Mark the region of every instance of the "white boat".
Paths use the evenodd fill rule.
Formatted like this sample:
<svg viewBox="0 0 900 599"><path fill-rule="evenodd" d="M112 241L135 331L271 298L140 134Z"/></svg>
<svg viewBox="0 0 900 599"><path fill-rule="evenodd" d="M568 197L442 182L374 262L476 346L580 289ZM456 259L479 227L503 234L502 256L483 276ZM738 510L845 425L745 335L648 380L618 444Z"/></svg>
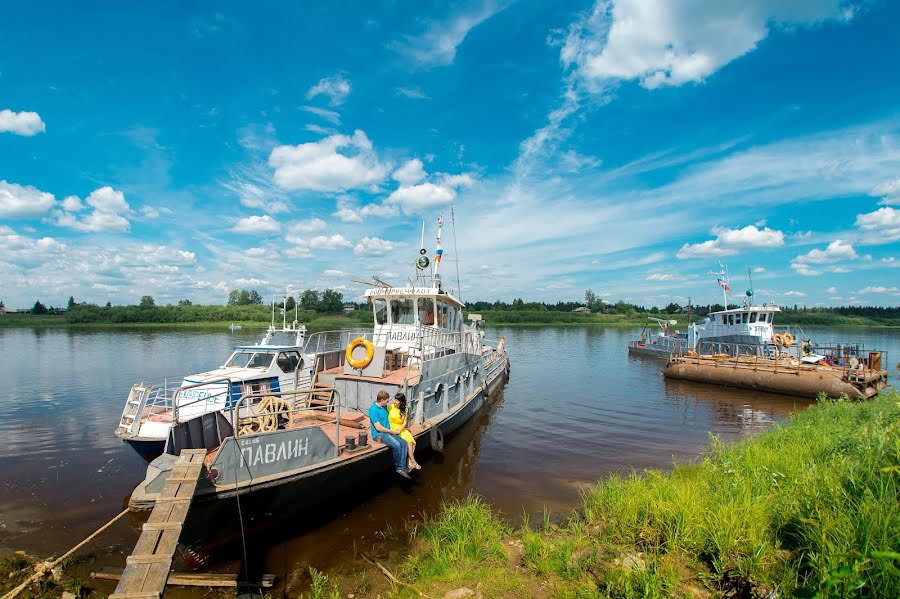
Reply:
<svg viewBox="0 0 900 599"><path fill-rule="evenodd" d="M628 346L629 354L663 358L667 358L674 352L685 349L687 341L687 335L672 328L677 324L677 320L648 317L649 324L643 328L640 338L630 342ZM653 327L650 323L654 323L658 326Z"/></svg>
<svg viewBox="0 0 900 599"><path fill-rule="evenodd" d="M233 331L241 329L242 327L241 325L237 325L233 323L228 326L228 328L232 331Z"/></svg>
<svg viewBox="0 0 900 599"><path fill-rule="evenodd" d="M303 359L302 353L306 329L295 321L289 325L284 323L280 329L272 325L257 345L236 346L225 364L208 371L151 382L141 382L133 385L126 400L115 434L145 457L152 458L161 454L173 424L186 421L202 415L231 409L239 397L249 393L290 392L309 389L313 364Z"/></svg>

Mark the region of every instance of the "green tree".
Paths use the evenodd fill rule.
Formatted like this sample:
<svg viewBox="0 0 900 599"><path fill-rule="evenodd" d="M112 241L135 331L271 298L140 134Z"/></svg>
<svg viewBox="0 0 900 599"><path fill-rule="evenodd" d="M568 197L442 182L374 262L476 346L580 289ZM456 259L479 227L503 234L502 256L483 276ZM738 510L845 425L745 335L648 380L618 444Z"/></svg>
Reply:
<svg viewBox="0 0 900 599"><path fill-rule="evenodd" d="M155 301L153 297L149 295L146 295L141 297L139 304L139 306L143 308L154 307L155 305Z"/></svg>
<svg viewBox="0 0 900 599"><path fill-rule="evenodd" d="M301 294L300 301L300 305L302 309L309 311L317 310L319 306L319 292L315 290L306 290Z"/></svg>
<svg viewBox="0 0 900 599"><path fill-rule="evenodd" d="M584 299L586 307L592 308L597 299L596 295L590 288L585 291Z"/></svg>
<svg viewBox="0 0 900 599"><path fill-rule="evenodd" d="M292 296L288 296L285 303L285 309L289 311L293 311L295 309L296 303L295 298Z"/></svg>
<svg viewBox="0 0 900 599"><path fill-rule="evenodd" d="M35 315L47 314L47 307L38 300L37 300L32 308L31 313Z"/></svg>
<svg viewBox="0 0 900 599"><path fill-rule="evenodd" d="M263 300L262 296L255 290L250 290L247 294L247 300L246 304L262 304Z"/></svg>
<svg viewBox="0 0 900 599"><path fill-rule="evenodd" d="M67 307L67 309L71 309L76 305L77 305L75 301L73 296L70 296L68 300Z"/></svg>
<svg viewBox="0 0 900 599"><path fill-rule="evenodd" d="M108 301L106 304L107 309L112 307L111 301Z"/></svg>
<svg viewBox="0 0 900 599"><path fill-rule="evenodd" d="M256 290L240 290L234 289L230 291L227 304L232 306L241 305L262 304L262 297Z"/></svg>
<svg viewBox="0 0 900 599"><path fill-rule="evenodd" d="M331 289L327 289L321 294L321 299L318 304L318 311L326 313L341 313L343 302L343 296L341 293Z"/></svg>
<svg viewBox="0 0 900 599"><path fill-rule="evenodd" d="M191 300L187 299L183 299L178 301L178 306L191 306L192 304Z"/></svg>

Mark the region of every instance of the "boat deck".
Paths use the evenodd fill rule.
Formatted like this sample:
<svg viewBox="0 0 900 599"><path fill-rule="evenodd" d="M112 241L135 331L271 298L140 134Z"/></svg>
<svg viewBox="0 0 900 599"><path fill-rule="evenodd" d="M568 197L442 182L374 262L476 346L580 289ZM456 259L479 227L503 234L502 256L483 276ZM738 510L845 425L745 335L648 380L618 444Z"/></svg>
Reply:
<svg viewBox="0 0 900 599"><path fill-rule="evenodd" d="M349 379L393 385L402 385L405 383L411 386L418 384L421 375L421 371L419 365L413 365L405 366L392 370L386 371L384 377L370 377L353 374L345 374L343 364L329 369L320 371L318 375L331 375L341 379Z"/></svg>

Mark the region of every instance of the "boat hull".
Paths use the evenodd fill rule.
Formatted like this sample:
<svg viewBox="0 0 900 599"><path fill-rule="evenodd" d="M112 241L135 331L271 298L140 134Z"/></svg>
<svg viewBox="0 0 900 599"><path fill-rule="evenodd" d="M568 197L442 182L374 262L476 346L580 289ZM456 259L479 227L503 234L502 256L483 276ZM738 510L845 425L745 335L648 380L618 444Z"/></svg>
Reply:
<svg viewBox="0 0 900 599"><path fill-rule="evenodd" d="M135 452L148 461L152 460L159 456L163 453L165 444L165 439L152 439L130 438L122 438Z"/></svg>
<svg viewBox="0 0 900 599"><path fill-rule="evenodd" d="M633 345L629 345L628 350L629 354L632 355L662 359L668 359L671 355L671 351L646 346L642 347Z"/></svg>
<svg viewBox="0 0 900 599"><path fill-rule="evenodd" d="M736 366L733 362L727 361L678 359L669 362L663 372L666 378L678 379L809 398L814 398L823 393L830 397L846 396L852 399L864 399L875 395L887 386L884 378L878 377L866 384L857 386L841 378L842 371L838 369L800 369L788 367L781 368Z"/></svg>

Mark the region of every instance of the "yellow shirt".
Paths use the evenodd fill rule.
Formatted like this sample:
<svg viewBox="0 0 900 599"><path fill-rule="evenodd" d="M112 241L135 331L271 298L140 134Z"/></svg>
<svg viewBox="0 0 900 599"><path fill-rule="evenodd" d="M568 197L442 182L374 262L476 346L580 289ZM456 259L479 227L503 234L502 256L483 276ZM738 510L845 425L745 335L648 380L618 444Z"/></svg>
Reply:
<svg viewBox="0 0 900 599"><path fill-rule="evenodd" d="M392 403L388 406L388 418L391 430L399 430L403 424L404 418L396 404ZM408 430L404 430L400 435L405 441L415 443L415 439Z"/></svg>

